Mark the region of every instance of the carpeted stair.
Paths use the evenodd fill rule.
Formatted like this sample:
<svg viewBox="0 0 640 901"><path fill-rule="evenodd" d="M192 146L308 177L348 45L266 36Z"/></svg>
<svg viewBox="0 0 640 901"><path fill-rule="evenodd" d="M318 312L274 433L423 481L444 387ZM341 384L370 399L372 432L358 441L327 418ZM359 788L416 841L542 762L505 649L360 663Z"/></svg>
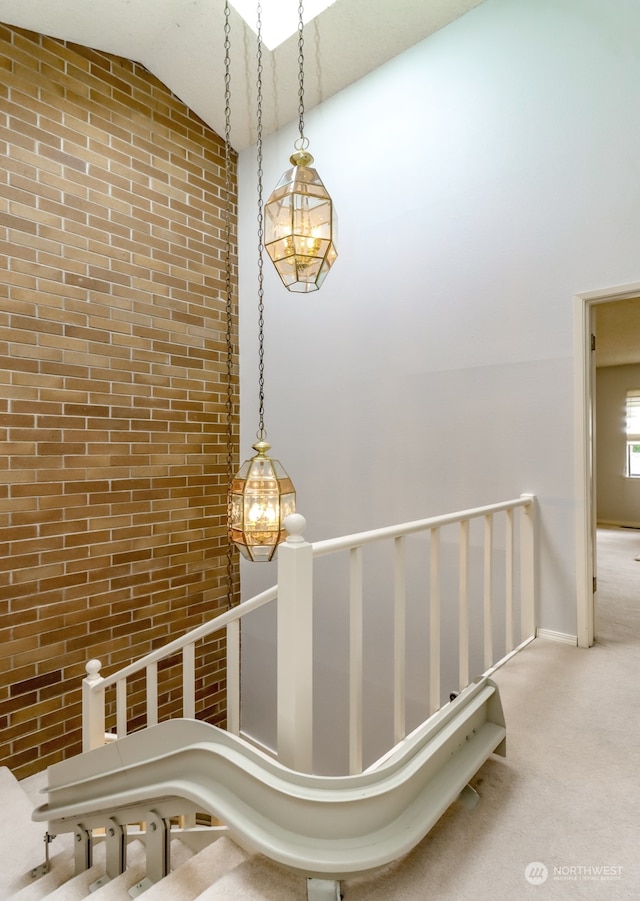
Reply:
<svg viewBox="0 0 640 901"><path fill-rule="evenodd" d="M94 864L90 869L76 876L74 870L73 840L71 835L58 835L49 845L50 870L45 873L33 873L45 860L44 826L31 820L32 810L43 801L39 791L46 781L46 772L18 783L8 768L0 768L0 793L3 816L0 821L0 900L25 901L80 901L89 897L98 901L129 901L129 890L144 879L146 863L144 843L129 832L126 872L92 892L90 888L105 874L105 846L97 842L94 852ZM306 897L305 879L283 870L259 855L249 855L223 834L196 854L176 836L171 843L171 873L144 892L145 901L264 901L299 901Z"/></svg>

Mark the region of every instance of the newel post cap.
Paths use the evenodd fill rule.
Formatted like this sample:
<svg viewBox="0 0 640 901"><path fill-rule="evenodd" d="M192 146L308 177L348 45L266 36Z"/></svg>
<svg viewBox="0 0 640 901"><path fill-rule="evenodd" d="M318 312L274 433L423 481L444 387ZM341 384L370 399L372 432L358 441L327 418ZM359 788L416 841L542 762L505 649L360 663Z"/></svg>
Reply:
<svg viewBox="0 0 640 901"><path fill-rule="evenodd" d="M299 544L305 541L303 534L307 524L305 517L298 513L289 513L284 520L284 527L288 534L286 541L287 544Z"/></svg>
<svg viewBox="0 0 640 901"><path fill-rule="evenodd" d="M91 659L86 664L85 668L87 675L87 681L91 682L95 682L101 679L100 672L102 665L101 661L97 659Z"/></svg>

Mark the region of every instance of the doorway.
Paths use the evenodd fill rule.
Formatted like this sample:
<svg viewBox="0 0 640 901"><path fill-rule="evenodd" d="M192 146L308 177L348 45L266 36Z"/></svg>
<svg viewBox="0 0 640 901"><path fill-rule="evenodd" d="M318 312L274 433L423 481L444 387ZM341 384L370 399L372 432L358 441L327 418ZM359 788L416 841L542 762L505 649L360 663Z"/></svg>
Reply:
<svg viewBox="0 0 640 901"><path fill-rule="evenodd" d="M589 647L594 643L594 627L597 584L597 502L595 431L595 363L596 309L597 305L619 301L634 300L640 298L640 283L628 286L576 295L574 309L575 412L576 436L575 450L576 463L576 543L577 627L578 646Z"/></svg>

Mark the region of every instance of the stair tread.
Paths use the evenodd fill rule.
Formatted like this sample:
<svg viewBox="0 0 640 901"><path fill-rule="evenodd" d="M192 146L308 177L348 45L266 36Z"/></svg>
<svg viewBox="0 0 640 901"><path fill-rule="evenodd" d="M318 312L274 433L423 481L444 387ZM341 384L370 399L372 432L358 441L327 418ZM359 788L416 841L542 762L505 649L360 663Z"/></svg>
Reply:
<svg viewBox="0 0 640 901"><path fill-rule="evenodd" d="M41 788L46 785L46 772L19 783L8 769L0 767L0 795L6 815L0 826L0 838L3 861L0 870L0 901L81 901L89 897L98 901L128 901L128 891L146 876L145 848L142 841L134 839L128 845L127 871L91 894L88 889L104 874L105 845L101 842L96 846L94 867L78 875L74 874L73 840L70 834L57 836L49 846L51 871L34 881L30 871L44 861L45 853L43 838L46 826L31 820L32 810L42 802ZM265 901L297 901L306 895L305 878L278 867L262 855L251 855L243 850L225 834L196 854L177 837L171 840L172 873L143 893L148 901ZM13 825L17 822L22 825L18 832Z"/></svg>
<svg viewBox="0 0 640 901"><path fill-rule="evenodd" d="M32 823L39 836L38 856L34 856L20 881L21 888L15 884L13 893L8 896L14 901L39 901L44 898L50 898L63 885L68 885L75 877L74 868L73 838L70 833L56 836L49 846L50 871L42 876L35 879L30 876L32 868L44 862L45 854L43 838L46 827L43 823ZM40 793L47 783L47 770L21 780L18 784L27 802L28 817L20 819L23 827L27 821L31 824L31 814L34 808L45 802L46 797ZM95 874L92 881L98 878L104 870L104 846L99 844L94 851L96 864L92 870Z"/></svg>
<svg viewBox="0 0 640 901"><path fill-rule="evenodd" d="M33 822L31 818L34 805L17 780L8 768L0 766L0 797L2 798L3 816L0 822L0 847L2 851L2 865L0 875L0 900L13 898L22 889L33 884L31 871L45 860L44 838L45 828L43 824ZM20 828L16 829L15 823L20 823Z"/></svg>
<svg viewBox="0 0 640 901"><path fill-rule="evenodd" d="M68 885L75 877L73 849L69 849L50 858L51 868L48 873L27 885L14 896L12 896L13 901L39 901L43 898L48 898L56 892L58 888L64 884ZM98 878L104 870L103 858L105 853L99 854L102 849L98 848L95 853L98 860L92 869L97 872L92 881Z"/></svg>
<svg viewBox="0 0 640 901"><path fill-rule="evenodd" d="M99 901L107 901L128 898L128 889L144 878L145 864L145 849L143 843L137 840L129 843L127 851L127 868L125 872L104 885L96 892L89 896ZM50 895L46 896L49 901L81 901L89 895L89 887L104 875L105 869L104 863L100 862L88 870L83 872L61 885Z"/></svg>
<svg viewBox="0 0 640 901"><path fill-rule="evenodd" d="M306 896L306 880L304 876L296 874L279 866L260 854L256 854L234 868L220 878L197 896L197 901L299 901Z"/></svg>
<svg viewBox="0 0 640 901"><path fill-rule="evenodd" d="M232 869L248 859L248 855L226 836L222 836L174 870L160 882L153 886L144 893L145 901L159 901L166 898L172 901L192 901L196 898L216 880Z"/></svg>

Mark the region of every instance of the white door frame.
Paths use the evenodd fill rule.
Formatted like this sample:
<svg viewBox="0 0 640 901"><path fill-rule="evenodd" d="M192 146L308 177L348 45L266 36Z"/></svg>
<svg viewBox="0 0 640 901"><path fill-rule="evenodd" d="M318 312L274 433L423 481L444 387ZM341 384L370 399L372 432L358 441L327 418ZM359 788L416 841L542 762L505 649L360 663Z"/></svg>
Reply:
<svg viewBox="0 0 640 901"><path fill-rule="evenodd" d="M593 416L595 402L591 342L593 312L596 304L633 298L640 296L640 283L577 294L574 299L574 367L575 405L576 540L577 634L579 647L590 647L594 641L594 614L595 594L593 589L595 572L594 541L596 518L594 461L595 457L595 434Z"/></svg>

